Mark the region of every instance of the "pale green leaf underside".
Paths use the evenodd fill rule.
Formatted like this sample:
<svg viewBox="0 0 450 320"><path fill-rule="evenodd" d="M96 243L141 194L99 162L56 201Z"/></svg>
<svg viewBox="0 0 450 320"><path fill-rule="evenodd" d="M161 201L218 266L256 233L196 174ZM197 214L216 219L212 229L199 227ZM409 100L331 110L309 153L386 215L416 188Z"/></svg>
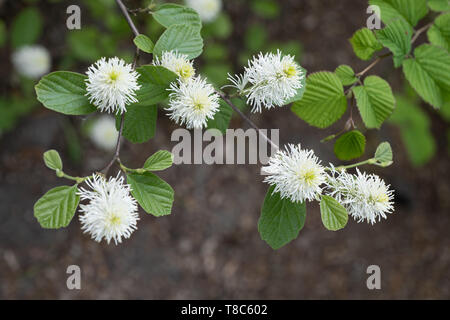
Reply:
<svg viewBox="0 0 450 320"><path fill-rule="evenodd" d="M363 28L356 31L350 40L350 42L357 57L363 60L370 60L374 53L382 49L383 47L377 39L372 31L367 28Z"/></svg>
<svg viewBox="0 0 450 320"><path fill-rule="evenodd" d="M280 194L278 193L273 194L274 188L272 185L269 189L264 200L261 215L258 222L258 230L262 239L268 243L273 249L278 249L295 239L304 225L306 217L306 205L303 203L294 203L286 199L281 199Z"/></svg>
<svg viewBox="0 0 450 320"><path fill-rule="evenodd" d="M139 34L139 35L135 37L133 41L138 48L142 51L148 53L152 53L153 51L154 45L150 38L142 34Z"/></svg>
<svg viewBox="0 0 450 320"><path fill-rule="evenodd" d="M132 190L131 192L142 208L147 212L157 217L171 214L172 205L174 200L174 192L170 185L155 175L149 172L142 174L131 174L127 175L127 181L131 186Z"/></svg>
<svg viewBox="0 0 450 320"><path fill-rule="evenodd" d="M199 29L189 25L178 25L171 25L161 36L157 42L154 48L154 54L160 57L164 51L178 51L179 53L187 55L188 59L193 59L197 57L202 53L203 47L203 40L201 37Z"/></svg>
<svg viewBox="0 0 450 320"><path fill-rule="evenodd" d="M395 107L395 100L390 85L383 79L377 76L370 76L365 78L364 85L356 87L352 89L356 99L357 105L364 123L367 128L379 128L384 121L391 115Z"/></svg>
<svg viewBox="0 0 450 320"><path fill-rule="evenodd" d="M339 230L345 227L348 221L348 214L345 208L337 201L333 198L324 194L321 199L320 206L321 215L322 221L324 225L328 230L335 231Z"/></svg>
<svg viewBox="0 0 450 320"><path fill-rule="evenodd" d="M174 157L172 153L168 151L164 150L159 150L161 151L158 151L147 159L143 167L145 169L149 171L159 171L164 170L172 166Z"/></svg>
<svg viewBox="0 0 450 320"><path fill-rule="evenodd" d="M346 65L340 65L335 71L335 73L339 78L344 86L349 86L353 84L357 81L357 78L354 71L350 66Z"/></svg>
<svg viewBox="0 0 450 320"><path fill-rule="evenodd" d="M392 21L400 16L404 18L412 27L416 26L419 20L426 16L428 12L427 0L369 0L370 5L375 5L380 7L381 13L381 19L385 24L389 24Z"/></svg>
<svg viewBox="0 0 450 320"><path fill-rule="evenodd" d="M49 150L45 152L43 156L44 162L47 167L53 170L62 170L63 166L62 161L60 157L58 152L55 150Z"/></svg>
<svg viewBox="0 0 450 320"><path fill-rule="evenodd" d="M415 59L406 59L403 64L403 71L407 80L416 91L422 98L425 101L436 108L440 108L443 103L443 96L445 91L450 91L450 55L446 50L432 45L424 44L414 50Z"/></svg>
<svg viewBox="0 0 450 320"><path fill-rule="evenodd" d="M392 162L393 160L393 154L392 149L389 143L388 142L384 142L380 144L377 149L374 157L377 161L381 163L385 163Z"/></svg>
<svg viewBox="0 0 450 320"><path fill-rule="evenodd" d="M376 32L377 37L379 41L393 53L394 66L397 67L401 66L402 63L406 56L410 53L411 49L411 42L413 31L412 27L403 18L398 18L389 23L385 28Z"/></svg>
<svg viewBox="0 0 450 320"><path fill-rule="evenodd" d="M198 29L201 29L202 25L200 18L197 12L191 8L180 5L168 3L166 4L162 4L157 6L153 13L153 18L166 28L168 28L173 25L182 24L190 25Z"/></svg>
<svg viewBox="0 0 450 320"><path fill-rule="evenodd" d="M71 186L62 186L52 189L39 199L34 206L34 215L43 228L51 229L55 229L68 226L74 215L80 199L77 194L77 185Z"/></svg>
<svg viewBox="0 0 450 320"><path fill-rule="evenodd" d="M339 78L334 73L328 72L319 72L310 75L306 81L306 90L302 99L294 103L291 109L295 114L308 123L319 128L326 128L338 120L344 113L347 107L347 101L344 93L343 86Z"/></svg>

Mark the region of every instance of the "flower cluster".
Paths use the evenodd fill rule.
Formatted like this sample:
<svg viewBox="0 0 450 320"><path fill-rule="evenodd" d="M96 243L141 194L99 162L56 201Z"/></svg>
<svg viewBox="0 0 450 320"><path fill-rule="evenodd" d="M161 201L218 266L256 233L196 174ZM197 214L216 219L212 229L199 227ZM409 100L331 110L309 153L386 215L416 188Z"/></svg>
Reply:
<svg viewBox="0 0 450 320"><path fill-rule="evenodd" d="M272 53L260 54L251 60L242 75L229 75L228 79L232 83L231 87L238 89L239 93L246 96L248 104L252 105L252 112L261 112L263 107L269 109L282 106L288 103L291 98L295 97L298 91L303 85L301 80L306 76L301 68L295 61L293 56L289 55L284 55L278 50L276 54Z"/></svg>
<svg viewBox="0 0 450 320"><path fill-rule="evenodd" d="M173 51L168 52L163 52L161 59L156 58L154 64L163 66L174 72L178 75L178 80L170 85L169 106L165 109L172 120L181 125L185 125L189 129L199 129L206 127L208 119L213 119L215 114L219 109L219 96L212 85L206 82L206 79L196 76L192 61L189 61L186 56Z"/></svg>
<svg viewBox="0 0 450 320"><path fill-rule="evenodd" d="M109 244L112 239L116 244L121 243L123 238L129 238L132 232L137 229L137 220L139 220L136 201L130 194L131 189L129 185L125 184L123 177L110 177L108 181L102 176L95 174L89 179L86 182L90 190L80 188L79 194L81 200L89 200L89 204L81 204L80 207L82 213L79 217L84 232L90 233L92 238L99 243L103 238Z"/></svg>
<svg viewBox="0 0 450 320"><path fill-rule="evenodd" d="M372 224L378 221L382 218L386 219L388 213L393 213L393 192L379 176L372 174L361 173L357 168L357 175L352 175L345 171L338 172L333 167L328 178L328 184L331 196L332 196L345 207L350 215L359 222L364 220Z"/></svg>
<svg viewBox="0 0 450 320"><path fill-rule="evenodd" d="M88 78L86 81L87 85L87 95L91 103L95 106L102 112L121 114L126 112L126 106L137 101L135 92L141 88L137 81L139 74L133 68L132 64L127 64L121 59L115 57L107 60L103 58L99 60L89 68L87 72Z"/></svg>
<svg viewBox="0 0 450 320"><path fill-rule="evenodd" d="M25 46L20 48L12 54L12 61L15 68L18 73L28 78L35 79L40 77L45 74L49 72L51 67L51 58L49 53L47 49L43 47L38 45L32 46Z"/></svg>
<svg viewBox="0 0 450 320"><path fill-rule="evenodd" d="M214 21L220 12L222 8L222 0L186 0L186 4L190 7L197 11L202 21L208 23Z"/></svg>
<svg viewBox="0 0 450 320"><path fill-rule="evenodd" d="M381 178L373 174L361 173L357 168L357 174L351 174L344 170L336 170L332 164L329 168L323 168L312 150L303 150L300 145L288 145L285 151L279 150L269 161L268 165L262 169L268 176L263 181L275 187L273 192L293 202L301 202L319 200L322 194L330 195L345 207L350 215L359 222L364 220L372 224L383 218L387 218L387 214L393 212L393 193Z"/></svg>
<svg viewBox="0 0 450 320"><path fill-rule="evenodd" d="M103 115L96 119L89 131L90 138L96 146L104 150L109 151L114 149L116 145L119 133L116 128L116 122L114 118L107 115Z"/></svg>
<svg viewBox="0 0 450 320"><path fill-rule="evenodd" d="M162 55L160 60L156 55L154 63L153 64L157 66L162 66L172 71L178 75L183 81L187 81L191 79L195 74L195 70L193 66L193 62L189 60L187 55L181 54L176 51L165 51Z"/></svg>

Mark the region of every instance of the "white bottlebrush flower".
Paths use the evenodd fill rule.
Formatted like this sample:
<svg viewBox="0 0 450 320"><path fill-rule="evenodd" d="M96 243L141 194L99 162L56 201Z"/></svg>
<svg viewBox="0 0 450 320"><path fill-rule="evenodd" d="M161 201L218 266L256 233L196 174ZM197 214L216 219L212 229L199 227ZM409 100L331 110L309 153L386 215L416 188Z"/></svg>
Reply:
<svg viewBox="0 0 450 320"><path fill-rule="evenodd" d="M112 239L116 244L121 243L123 238L128 239L132 232L137 229L137 220L139 220L136 201L130 194L130 186L124 183L123 177L110 177L108 181L102 176L95 174L86 182L91 190L80 188L79 194L81 200L89 200L89 204L80 204L81 213L79 217L82 227L85 233L90 233L92 238L99 243L103 238L109 244Z"/></svg>
<svg viewBox="0 0 450 320"><path fill-rule="evenodd" d="M169 96L169 107L165 109L169 111L169 115L172 120L181 125L185 124L188 129L200 129L206 126L208 119L212 119L217 111L219 110L219 96L215 91L213 86L200 77L196 77L186 81L177 80L179 81L176 83L172 83L170 89L171 93Z"/></svg>
<svg viewBox="0 0 450 320"><path fill-rule="evenodd" d="M350 174L345 171L339 172L333 169L328 181L331 196L332 196L345 207L350 215L359 222L365 220L369 223L373 224L382 218L386 219L388 213L394 212L393 201L393 192L379 176L372 174L361 173L357 168L357 175Z"/></svg>
<svg viewBox="0 0 450 320"><path fill-rule="evenodd" d="M269 160L268 166L263 167L263 171L269 175L263 181L275 187L274 192L279 192L282 198L287 198L294 202L300 202L309 201L317 199L322 192L322 185L326 181L325 169L320 165L320 161L314 154L313 150L302 150L300 145L289 144L284 151L280 150L273 156Z"/></svg>
<svg viewBox="0 0 450 320"><path fill-rule="evenodd" d="M187 55L181 54L176 51L164 51L160 59L156 57L153 65L162 66L172 71L178 75L182 80L186 81L192 78L195 74L195 70L193 66L193 62L189 60Z"/></svg>
<svg viewBox="0 0 450 320"><path fill-rule="evenodd" d="M207 23L214 21L220 12L222 8L222 0L186 0L186 4L193 9L199 14L201 20Z"/></svg>
<svg viewBox="0 0 450 320"><path fill-rule="evenodd" d="M141 88L137 81L139 74L133 68L131 64L126 64L126 62L116 57L107 59L103 58L99 60L94 64L90 66L87 72L88 77L87 82L87 95L91 103L103 112L121 114L126 112L126 106L137 101L135 92Z"/></svg>
<svg viewBox="0 0 450 320"><path fill-rule="evenodd" d="M95 122L93 123L89 133L91 139L96 146L107 151L113 150L116 146L117 140L119 134L116 128L116 122L114 118L110 116L106 115L102 115L102 116L95 120Z"/></svg>
<svg viewBox="0 0 450 320"><path fill-rule="evenodd" d="M13 64L18 73L26 77L34 79L38 78L46 74L50 71L51 65L51 58L49 53L47 49L43 47L38 45L32 46L25 46L20 48L12 54L12 58Z"/></svg>
<svg viewBox="0 0 450 320"><path fill-rule="evenodd" d="M295 61L293 56L289 55L284 55L278 50L276 54L272 53L268 53L264 55L261 53L253 58L245 69L244 74L228 78L233 84L232 86L238 89L241 94L245 94L248 104L252 105L252 112L261 112L263 107L269 109L285 105L288 100L294 97L302 86L301 81L305 76L299 65ZM245 89L248 83L249 87Z"/></svg>

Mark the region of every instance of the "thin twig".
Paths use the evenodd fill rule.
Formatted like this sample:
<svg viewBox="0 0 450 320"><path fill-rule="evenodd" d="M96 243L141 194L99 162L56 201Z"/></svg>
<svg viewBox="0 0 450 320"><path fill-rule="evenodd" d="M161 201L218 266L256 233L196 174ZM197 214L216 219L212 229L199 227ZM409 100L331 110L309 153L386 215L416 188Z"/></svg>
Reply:
<svg viewBox="0 0 450 320"><path fill-rule="evenodd" d="M116 161L120 161L120 152L122 136L123 135L124 119L125 114L123 113L121 116L119 132L116 144L114 155L113 157L104 169L100 170L106 176L108 172L112 166ZM135 36L139 35L139 31L137 29L128 13L128 10L122 2L121 0L115 0L121 10L127 21L131 29ZM136 51L133 63L133 69L135 69L139 59L139 53L141 52L137 48Z"/></svg>
<svg viewBox="0 0 450 320"><path fill-rule="evenodd" d="M423 27L417 30L414 35L411 41L411 44L413 44L423 32L427 31L433 24L433 22L431 22L429 23Z"/></svg>
<svg viewBox="0 0 450 320"><path fill-rule="evenodd" d="M135 36L139 36L139 32L132 20L128 12L128 10L125 6L121 0L116 0L116 2L121 10L131 29Z"/></svg>
<svg viewBox="0 0 450 320"><path fill-rule="evenodd" d="M109 170L114 163L118 160L119 160L121 143L122 133L123 135L124 117L124 112L121 117L120 124L119 133L116 144L114 155L110 162L108 164L105 168L101 170L104 175L106 176Z"/></svg>
<svg viewBox="0 0 450 320"><path fill-rule="evenodd" d="M233 104L227 95L222 92L218 91L217 92L226 103L236 112L253 128L258 131L259 134L269 143L276 149L279 149L279 147L261 131L258 126L249 119L238 107Z"/></svg>

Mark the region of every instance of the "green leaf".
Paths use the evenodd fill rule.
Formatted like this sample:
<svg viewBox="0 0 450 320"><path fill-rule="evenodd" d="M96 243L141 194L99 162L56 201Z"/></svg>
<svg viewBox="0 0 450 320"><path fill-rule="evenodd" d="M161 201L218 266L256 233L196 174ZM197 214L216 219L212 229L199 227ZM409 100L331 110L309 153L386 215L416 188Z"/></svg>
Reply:
<svg viewBox="0 0 450 320"><path fill-rule="evenodd" d="M147 106L156 104L161 102L167 99L169 95L169 91L168 90L172 82L176 81L177 75L171 71L161 66L146 65L138 68L136 70L139 74L138 83L142 86L137 92L137 98L139 102L134 105L139 106Z"/></svg>
<svg viewBox="0 0 450 320"><path fill-rule="evenodd" d="M12 24L11 31L11 36L12 46L15 48L26 45L30 45L34 43L38 40L41 35L42 31L42 18L40 13L35 7L29 7L22 10L15 18Z"/></svg>
<svg viewBox="0 0 450 320"><path fill-rule="evenodd" d="M389 143L387 142L382 142L378 147L375 153L374 159L375 157L376 161L382 164L391 164L393 160L393 154L392 149Z"/></svg>
<svg viewBox="0 0 450 320"><path fill-rule="evenodd" d="M442 48L426 44L424 44L416 48L414 52L415 59L408 59L403 62L403 71L407 80L416 91L422 98L425 101L436 108L440 108L444 102L443 96L445 91L450 91L450 54Z"/></svg>
<svg viewBox="0 0 450 320"><path fill-rule="evenodd" d="M377 76L369 76L365 78L364 85L356 87L352 89L356 99L357 105L364 123L367 128L380 128L381 124L391 115L395 107L395 99L392 93L392 90L388 82Z"/></svg>
<svg viewBox="0 0 450 320"><path fill-rule="evenodd" d="M335 71L335 73L339 78L344 86L349 86L357 82L357 78L354 71L350 66L346 65L340 65Z"/></svg>
<svg viewBox="0 0 450 320"><path fill-rule="evenodd" d="M87 77L81 74L71 72L57 71L44 76L35 87L37 98L46 108L68 115L84 115L96 111L96 108L90 104L88 99L86 96L86 85L85 81Z"/></svg>
<svg viewBox="0 0 450 320"><path fill-rule="evenodd" d="M158 151L147 159L143 167L143 169L150 171L161 171L166 169L172 166L174 157L172 153L168 151L163 150L159 150L161 151Z"/></svg>
<svg viewBox="0 0 450 320"><path fill-rule="evenodd" d="M336 140L334 147L334 151L337 157L341 160L351 160L359 157L363 155L365 148L366 141L365 137L362 133L357 130L353 130L344 134Z"/></svg>
<svg viewBox="0 0 450 320"><path fill-rule="evenodd" d="M404 18L412 27L416 26L419 20L420 20L428 14L427 0L369 0L370 5L375 5L380 7L381 13L381 20L386 24L390 23L393 20L398 18L399 16Z"/></svg>
<svg viewBox="0 0 450 320"><path fill-rule="evenodd" d="M303 75L303 76L300 80L301 86L297 91L297 93L291 98L284 102L286 103L283 104L287 105L291 104L291 103L299 101L303 98L306 88L306 80L307 70L302 67L299 67L300 70Z"/></svg>
<svg viewBox="0 0 450 320"><path fill-rule="evenodd" d="M203 41L200 34L199 29L189 25L172 25L163 33L157 42L154 48L154 54L160 57L164 51L170 51L175 50L182 54L187 55L189 59L193 59L197 57L202 53L203 45Z"/></svg>
<svg viewBox="0 0 450 320"><path fill-rule="evenodd" d="M124 115L123 136L128 140L133 143L142 143L146 142L150 139L155 135L157 119L157 106L153 105L147 106L138 106L134 105L128 107L127 111ZM119 131L120 125L120 116L116 116L116 126Z"/></svg>
<svg viewBox="0 0 450 320"><path fill-rule="evenodd" d="M252 11L256 13L258 15L264 18L271 19L273 19L279 16L281 10L279 5L276 1L272 0L253 0L251 3L251 7Z"/></svg>
<svg viewBox="0 0 450 320"><path fill-rule="evenodd" d="M131 186L132 190L131 192L143 209L147 212L157 217L171 214L172 205L174 200L174 192L170 185L155 175L149 172L142 174L131 174L127 175L127 181Z"/></svg>
<svg viewBox="0 0 450 320"><path fill-rule="evenodd" d="M259 23L254 23L247 27L246 32L244 38L244 42L247 49L252 52L256 52L267 43L268 36L268 32L266 30L265 26Z"/></svg>
<svg viewBox="0 0 450 320"><path fill-rule="evenodd" d="M135 37L133 41L136 46L142 51L148 53L152 53L153 51L154 45L150 38L142 34L139 34L139 35Z"/></svg>
<svg viewBox="0 0 450 320"><path fill-rule="evenodd" d="M214 21L209 23L204 26L202 30L202 34L205 38L208 37L212 37L220 39L228 39L231 34L233 30L233 26L232 22L230 18L226 13L222 12L218 16Z"/></svg>
<svg viewBox="0 0 450 320"><path fill-rule="evenodd" d="M262 239L268 243L275 250L282 247L297 237L305 222L306 216L306 207L305 203L294 203L286 199L282 199L279 193L273 193L275 187L271 186L269 189L264 200L261 215L258 222L258 230Z"/></svg>
<svg viewBox="0 0 450 320"><path fill-rule="evenodd" d="M431 131L431 122L428 116L417 103L403 97L397 96L397 107L389 121L395 125L399 126L402 139L406 149L409 159L414 166L418 167L423 165L432 159L436 152L436 143Z"/></svg>
<svg viewBox="0 0 450 320"><path fill-rule="evenodd" d="M354 33L353 37L349 40L357 57L363 60L370 60L375 52L376 52L384 48L377 39L372 31L367 28L362 28Z"/></svg>
<svg viewBox="0 0 450 320"><path fill-rule="evenodd" d="M442 11L446 11L450 10L450 1L448 0L428 0L428 5L431 10L439 12Z"/></svg>
<svg viewBox="0 0 450 320"><path fill-rule="evenodd" d="M450 13L447 13L436 18L434 23L428 31L427 35L430 42L435 45L443 48L449 51L450 49Z"/></svg>
<svg viewBox="0 0 450 320"><path fill-rule="evenodd" d="M339 230L345 227L348 221L348 214L346 210L338 201L331 197L324 194L321 199L320 206L321 216L323 224L328 230L335 231Z"/></svg>
<svg viewBox="0 0 450 320"><path fill-rule="evenodd" d="M71 186L61 186L52 189L39 199L34 206L34 215L43 228L52 229L57 229L63 227L67 227L74 215L80 199L77 194L77 185Z"/></svg>
<svg viewBox="0 0 450 320"><path fill-rule="evenodd" d="M63 166L62 161L60 157L58 152L55 150L49 150L45 152L43 156L44 162L47 167L53 170L62 170Z"/></svg>
<svg viewBox="0 0 450 320"><path fill-rule="evenodd" d="M320 72L309 75L306 81L306 90L302 99L294 103L291 109L294 113L309 124L319 128L326 128L335 122L343 115L347 108L347 101L344 92L343 86L339 78L334 73L328 72Z"/></svg>
<svg viewBox="0 0 450 320"><path fill-rule="evenodd" d="M197 12L194 10L185 6L174 4L161 4L156 7L152 14L154 19L159 23L165 27L168 28L173 25L182 24L191 26L199 30L201 29L202 25L200 18Z"/></svg>
<svg viewBox="0 0 450 320"><path fill-rule="evenodd" d="M225 134L227 129L229 128L229 126L233 111L232 110L223 100L220 100L220 106L219 111L215 114L213 119L209 119L207 123L207 129L215 129L219 130L222 134Z"/></svg>
<svg viewBox="0 0 450 320"><path fill-rule="evenodd" d="M387 25L384 29L376 31L377 38L382 44L384 46L390 49L393 54L394 65L396 68L402 65L402 63L411 50L411 42L413 33L413 29L406 20L400 18L394 20Z"/></svg>

